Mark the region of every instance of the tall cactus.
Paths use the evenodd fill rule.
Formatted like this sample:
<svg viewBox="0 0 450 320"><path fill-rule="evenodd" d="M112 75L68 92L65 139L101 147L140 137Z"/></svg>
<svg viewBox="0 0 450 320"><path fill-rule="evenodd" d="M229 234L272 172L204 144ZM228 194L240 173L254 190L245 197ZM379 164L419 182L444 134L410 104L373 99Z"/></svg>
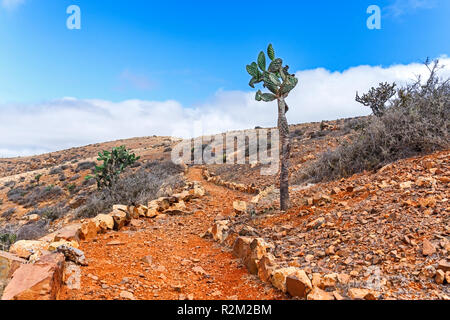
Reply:
<svg viewBox="0 0 450 320"><path fill-rule="evenodd" d="M269 102L277 100L278 104L278 126L280 139L281 153L280 157L281 162L280 183L280 208L284 211L288 209L290 205L289 196L289 183L288 179L289 175L290 141L288 123L286 117L286 113L289 109L285 99L296 86L298 81L294 74L288 73L289 66L283 66L283 60L275 57L275 52L271 43L268 45L267 54L271 62L266 70L266 56L262 50L258 55L257 62L253 62L246 67L247 71L252 77L249 84L253 89L255 84L263 82L263 87L268 89L271 93L264 93L259 90L256 93L255 100Z"/></svg>

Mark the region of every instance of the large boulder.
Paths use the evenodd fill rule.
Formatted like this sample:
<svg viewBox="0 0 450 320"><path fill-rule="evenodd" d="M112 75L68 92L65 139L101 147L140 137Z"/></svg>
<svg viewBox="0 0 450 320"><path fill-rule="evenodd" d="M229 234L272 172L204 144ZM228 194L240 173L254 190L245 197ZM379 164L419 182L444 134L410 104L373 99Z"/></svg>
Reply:
<svg viewBox="0 0 450 320"><path fill-rule="evenodd" d="M114 228L114 220L112 216L104 214L99 214L94 218L92 219L95 223L100 233L101 232L105 232Z"/></svg>
<svg viewBox="0 0 450 320"><path fill-rule="evenodd" d="M76 224L72 224L68 225L57 231L55 233L54 241L66 240L69 241L80 241L81 236L80 238L81 224L79 223L74 223Z"/></svg>
<svg viewBox="0 0 450 320"><path fill-rule="evenodd" d="M235 241L233 247L233 255L237 258L244 259L248 257L251 252L250 245L253 239L249 237L238 237Z"/></svg>
<svg viewBox="0 0 450 320"><path fill-rule="evenodd" d="M86 260L84 252L78 249L66 244L61 244L63 245L58 246L57 251L63 254L68 261L71 261L78 265L87 266L88 264L87 260Z"/></svg>
<svg viewBox="0 0 450 320"><path fill-rule="evenodd" d="M244 201L237 200L233 202L233 207L236 214L242 214L247 212L247 203Z"/></svg>
<svg viewBox="0 0 450 320"><path fill-rule="evenodd" d="M254 238L250 244L250 251L248 255L244 258L244 262L247 268L251 274L258 274L258 263L260 259L268 253L268 250L271 246L267 243L261 238Z"/></svg>
<svg viewBox="0 0 450 320"><path fill-rule="evenodd" d="M35 263L40 260L42 256L45 256L51 254L52 252L45 249L46 250L41 250L34 253L28 258L28 262L26 263Z"/></svg>
<svg viewBox="0 0 450 320"><path fill-rule="evenodd" d="M212 234L214 240L219 242L221 243L225 240L227 236L227 232L226 231L230 228L228 227L229 221L230 220L222 220L215 222L211 230L211 234Z"/></svg>
<svg viewBox="0 0 450 320"><path fill-rule="evenodd" d="M119 230L123 228L124 226L128 224L130 220L127 218L129 217L127 213L123 211L119 210L115 210L110 214L114 221L114 224L113 229L115 230Z"/></svg>
<svg viewBox="0 0 450 320"><path fill-rule="evenodd" d="M150 201L148 204L148 208L154 209L161 212L166 210L170 207L171 203L169 198L167 197L162 197L155 200Z"/></svg>
<svg viewBox="0 0 450 320"><path fill-rule="evenodd" d="M48 245L46 242L37 240L22 240L15 242L10 248L9 252L16 255L21 258L28 259L31 255L40 252L38 251L46 250Z"/></svg>
<svg viewBox="0 0 450 320"><path fill-rule="evenodd" d="M359 288L352 288L348 289L348 295L351 299L356 300L376 300L378 295L375 291L369 289Z"/></svg>
<svg viewBox="0 0 450 320"><path fill-rule="evenodd" d="M129 211L128 208L129 210L128 206L124 205L116 204L118 205L113 205L113 211L122 211L126 213Z"/></svg>
<svg viewBox="0 0 450 320"><path fill-rule="evenodd" d="M272 275L277 265L275 261L275 257L270 253L268 253L262 257L258 262L258 275L261 280L265 282L270 281Z"/></svg>
<svg viewBox="0 0 450 320"><path fill-rule="evenodd" d="M172 204L169 208L164 211L165 214L172 215L181 215L188 214L186 206L184 201L181 200L181 201Z"/></svg>
<svg viewBox="0 0 450 320"><path fill-rule="evenodd" d="M82 239L83 240L88 240L96 237L97 233L98 233L99 229L94 221L90 219L88 219L81 224L80 232L80 236Z"/></svg>
<svg viewBox="0 0 450 320"><path fill-rule="evenodd" d="M62 283L64 264L64 256L59 253L54 253L42 257L39 261L34 264L22 264L14 273L11 280L8 284L3 293L2 300L54 300L58 299L60 290Z"/></svg>
<svg viewBox="0 0 450 320"><path fill-rule="evenodd" d="M442 271L446 272L450 271L450 262L444 259L443 259L439 261L437 269L440 270L444 270Z"/></svg>
<svg viewBox="0 0 450 320"><path fill-rule="evenodd" d="M79 246L78 242L74 241L58 240L60 241L57 241L50 243L47 249L49 251L56 251L58 247L62 245L66 245L74 248L78 248Z"/></svg>
<svg viewBox="0 0 450 320"><path fill-rule="evenodd" d="M291 296L295 297L306 298L307 295L313 288L310 280L306 274L304 270L297 270L296 272L291 274L286 277L286 287L287 291Z"/></svg>
<svg viewBox="0 0 450 320"><path fill-rule="evenodd" d="M317 287L314 287L312 291L308 294L307 299L308 300L320 300L318 301L325 300L335 300L335 298L333 294L329 292L323 290Z"/></svg>
<svg viewBox="0 0 450 320"><path fill-rule="evenodd" d="M146 217L150 218L154 218L158 216L158 215L162 213L161 212L154 208L148 208L147 212L146 213Z"/></svg>
<svg viewBox="0 0 450 320"><path fill-rule="evenodd" d="M38 239L40 241L41 241L45 242L50 243L55 241L55 236L57 232L57 231L50 233Z"/></svg>
<svg viewBox="0 0 450 320"><path fill-rule="evenodd" d="M134 207L132 218L134 219L138 219L140 217L146 217L149 209L148 207L143 205L139 205L139 206Z"/></svg>
<svg viewBox="0 0 450 320"><path fill-rule="evenodd" d="M284 267L286 268L282 268L274 270L271 279L272 285L278 289L283 292L287 292L286 283L286 278L291 275L296 274L299 269L295 267Z"/></svg>
<svg viewBox="0 0 450 320"><path fill-rule="evenodd" d="M194 198L200 198L204 196L205 194L205 190L202 186L196 185L193 189L189 191L190 195Z"/></svg>
<svg viewBox="0 0 450 320"><path fill-rule="evenodd" d="M0 251L0 296L10 279L12 275L20 266L22 264L26 263L27 261L17 256L7 252Z"/></svg>

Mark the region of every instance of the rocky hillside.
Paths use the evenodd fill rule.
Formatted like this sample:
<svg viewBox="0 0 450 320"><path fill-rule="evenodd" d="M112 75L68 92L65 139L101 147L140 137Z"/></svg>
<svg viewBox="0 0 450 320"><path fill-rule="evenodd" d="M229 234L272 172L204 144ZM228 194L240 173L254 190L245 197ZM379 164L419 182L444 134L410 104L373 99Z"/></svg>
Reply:
<svg viewBox="0 0 450 320"><path fill-rule="evenodd" d="M150 137L104 143L33 157L0 160L0 241L5 252L0 251L0 290L5 289L4 299L309 299L450 299L450 264L450 213L448 204L450 173L450 150L400 160L374 171L360 173L343 179L315 184L300 183L299 171L325 151L353 137L361 120L357 118L291 126L292 150L290 175L292 207L287 213L278 211L277 177L261 176L259 166L226 164L178 168L169 161L174 142L170 138ZM94 181L84 179L92 172L99 151L124 144L142 158L125 172L117 195L107 196L98 192ZM30 272L40 278L25 281ZM24 292L24 282L30 285Z"/></svg>
<svg viewBox="0 0 450 320"><path fill-rule="evenodd" d="M135 171L153 161L163 162L170 161L171 151L177 141L167 137L145 137L95 144L37 156L6 159L0 159L0 234L18 234L20 239L29 239L38 237L52 230L52 225L58 225L60 218L65 218L65 223L75 215L75 210L84 204L96 188L94 180L86 181L85 177L91 174L97 162L98 152L105 150L109 150L113 147L124 145L142 159L132 168ZM292 168L292 176L295 181L295 173L303 163L314 160L319 153L334 146L340 141L351 135L353 128L357 123L359 119L347 119L324 123L312 123L295 125L291 125L291 134L293 143ZM232 165L232 171L229 165L211 166L210 170L215 171L231 181L257 184L260 187L271 185L275 178L260 175L260 166L240 165ZM21 233L21 228L26 225L27 227Z"/></svg>
<svg viewBox="0 0 450 320"><path fill-rule="evenodd" d="M277 210L278 189L270 188L255 198L248 205L246 210L249 214L235 217L227 221L227 236L236 238L240 235L249 235L270 241L273 245L271 263L280 267L295 267L305 271L311 278L312 284L339 299L353 298L363 293L377 299L450 299L449 279L450 227L449 185L450 179L450 150L427 156L403 160L386 166L377 172L360 174L338 181L302 187L292 187L293 208L284 214ZM354 288L365 290L355 292Z"/></svg>
<svg viewBox="0 0 450 320"><path fill-rule="evenodd" d="M24 239L29 240L43 235L62 225L75 217L75 210L84 204L95 191L96 187L94 180L86 180L85 177L92 174L97 161L98 153L103 150L108 150L116 146L125 145L142 158L130 171L135 171L149 163L170 161L170 154L173 143L172 139L163 137L146 137L133 139L102 143L37 156L8 159L0 159L0 234L16 234L19 240Z"/></svg>

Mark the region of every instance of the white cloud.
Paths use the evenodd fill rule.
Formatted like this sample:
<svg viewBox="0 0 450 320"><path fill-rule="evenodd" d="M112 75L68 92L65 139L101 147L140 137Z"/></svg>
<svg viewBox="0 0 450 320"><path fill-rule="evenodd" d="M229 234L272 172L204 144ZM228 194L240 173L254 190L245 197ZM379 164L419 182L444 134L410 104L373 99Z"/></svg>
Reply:
<svg viewBox="0 0 450 320"><path fill-rule="evenodd" d="M0 157L7 157L36 154L95 143L125 138L154 135L175 136L193 136L261 126L267 127L276 125L277 107L275 102L268 103L254 101L254 92L232 91L219 90L212 99L193 108L188 108L176 101L153 101L131 100L120 102L113 102L102 100L82 100L74 98L65 98L37 104L0 104ZM417 74L426 74L425 66L417 63L406 65L396 65L386 68L375 66L359 66L340 72L331 72L322 68L296 72L300 83L287 99L290 109L287 115L290 123L297 123L351 117L370 114L370 110L354 101L356 91L363 92L383 81L404 83L415 78ZM446 67L440 75L450 78L450 58L444 57L441 61ZM202 124L203 132L194 132L195 124Z"/></svg>
<svg viewBox="0 0 450 320"><path fill-rule="evenodd" d="M2 0L1 3L1 4L4 8L8 10L12 10L25 3L25 0Z"/></svg>

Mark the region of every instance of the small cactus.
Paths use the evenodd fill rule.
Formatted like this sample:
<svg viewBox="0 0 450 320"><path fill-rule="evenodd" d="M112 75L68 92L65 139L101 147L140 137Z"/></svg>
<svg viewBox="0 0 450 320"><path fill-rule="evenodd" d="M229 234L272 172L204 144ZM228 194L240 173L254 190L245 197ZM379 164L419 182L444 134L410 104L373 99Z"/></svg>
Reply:
<svg viewBox="0 0 450 320"><path fill-rule="evenodd" d="M125 146L115 147L110 151L104 150L103 152L99 152L97 160L104 162L100 165L95 167L95 178L99 189L108 188L112 187L117 180L118 176L123 172L126 167L130 166L140 159L140 156L136 157L135 153L130 153ZM86 176L87 179L91 178L90 176Z"/></svg>

